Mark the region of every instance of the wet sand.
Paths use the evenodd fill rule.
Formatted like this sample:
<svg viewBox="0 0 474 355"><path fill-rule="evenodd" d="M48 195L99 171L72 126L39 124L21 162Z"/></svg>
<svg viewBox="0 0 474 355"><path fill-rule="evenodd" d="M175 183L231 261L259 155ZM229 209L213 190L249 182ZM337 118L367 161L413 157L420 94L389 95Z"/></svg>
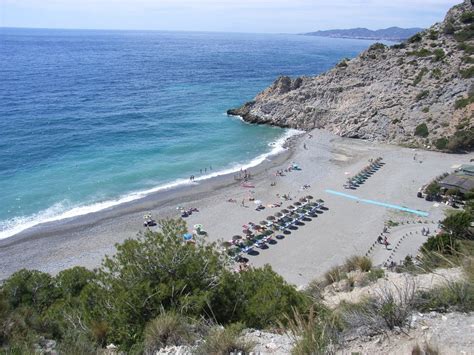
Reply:
<svg viewBox="0 0 474 355"><path fill-rule="evenodd" d="M143 215L149 211L155 219L179 216L176 206L195 207L201 210L186 219L190 228L197 223L203 224L211 240L230 239L233 235L242 233L242 225L251 221L257 223L282 209L266 207L263 211L255 211L256 205L246 200L245 207L240 206L242 199L249 197L249 189L265 206L281 201L275 194L289 194L295 199L283 204L282 208L307 194L324 199L327 210L265 250L257 249L260 255L248 256L252 265L259 266L267 263L294 285L303 285L352 254L365 254L388 220L422 220L437 221L443 217L445 207L415 197L419 187L438 175L472 159L474 154L459 155L422 151L415 151L407 148L339 137L324 131L314 130L312 139L305 135L293 140L289 150L277 156L273 156L257 167L251 169L253 189L245 188L235 181L232 174L153 194L141 199L92 214L37 226L12 237L0 241L0 280L19 269L28 268L56 273L65 268L81 265L91 268L98 267L104 255L114 253L114 244L133 237L142 229ZM356 190L344 190L342 186L348 176L355 174L367 164L369 159L382 156L386 164ZM425 211L430 215L425 218L379 206L363 203L327 193L326 188L360 197ZM294 160L303 170L290 172L281 177L274 174L277 170L284 169ZM415 254L419 244L413 243L412 249ZM300 189L305 184L312 185L308 190ZM236 199L237 203L226 202L229 198Z"/></svg>

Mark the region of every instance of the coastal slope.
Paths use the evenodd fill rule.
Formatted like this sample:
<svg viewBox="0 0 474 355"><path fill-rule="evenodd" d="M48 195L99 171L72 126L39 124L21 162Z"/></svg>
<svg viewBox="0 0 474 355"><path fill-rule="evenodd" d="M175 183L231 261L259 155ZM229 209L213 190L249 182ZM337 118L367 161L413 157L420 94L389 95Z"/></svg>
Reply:
<svg viewBox="0 0 474 355"><path fill-rule="evenodd" d="M420 28L410 28L390 27L384 29L372 30L365 28L338 29L330 30L324 30L306 33L303 35L311 36L315 36L335 38L348 38L357 39L380 40L385 40L400 41L405 40L424 29Z"/></svg>
<svg viewBox="0 0 474 355"><path fill-rule="evenodd" d="M443 21L399 44L389 47L379 43L373 45L354 59L344 59L332 69L320 76L291 78L283 76L249 102L238 108L229 110L227 114L240 116L247 122L273 125L308 130L315 128L323 128L344 137L367 139L413 146L435 147L440 150L472 150L473 138L472 124L474 92L472 79L474 71L474 42L473 38L474 28L473 4L469 0L451 8Z"/></svg>

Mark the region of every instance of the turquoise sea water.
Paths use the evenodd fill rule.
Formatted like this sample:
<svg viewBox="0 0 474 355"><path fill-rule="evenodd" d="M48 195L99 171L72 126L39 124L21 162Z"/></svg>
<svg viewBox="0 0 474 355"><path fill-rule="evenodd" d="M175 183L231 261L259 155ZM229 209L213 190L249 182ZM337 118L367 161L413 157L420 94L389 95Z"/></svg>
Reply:
<svg viewBox="0 0 474 355"><path fill-rule="evenodd" d="M185 183L191 174L199 178L260 161L265 155L277 149L287 131L276 128L250 125L225 115L226 110L248 101L280 75L312 75L324 72L344 57L353 57L372 42L357 40L344 40L288 35L114 31L46 30L3 29L0 34L0 238L5 238L39 222L63 218L98 210L128 200L136 198L161 187Z"/></svg>

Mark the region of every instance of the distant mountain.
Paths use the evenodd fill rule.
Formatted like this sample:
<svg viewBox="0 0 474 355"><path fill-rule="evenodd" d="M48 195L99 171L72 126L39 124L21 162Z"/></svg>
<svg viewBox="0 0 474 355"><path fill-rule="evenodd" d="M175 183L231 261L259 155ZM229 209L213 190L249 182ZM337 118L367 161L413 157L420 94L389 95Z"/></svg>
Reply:
<svg viewBox="0 0 474 355"><path fill-rule="evenodd" d="M371 40L384 40L401 41L409 38L415 34L423 30L422 28L408 28L390 27L390 28L375 30L370 30L366 28L340 29L320 31L305 33L302 35L315 36L338 38L368 39Z"/></svg>

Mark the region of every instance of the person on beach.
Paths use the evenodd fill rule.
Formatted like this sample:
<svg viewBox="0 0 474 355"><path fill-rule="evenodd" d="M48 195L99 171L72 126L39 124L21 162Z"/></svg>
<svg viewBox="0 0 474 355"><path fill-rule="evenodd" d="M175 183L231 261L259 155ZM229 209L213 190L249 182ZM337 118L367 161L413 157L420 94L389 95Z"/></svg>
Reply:
<svg viewBox="0 0 474 355"><path fill-rule="evenodd" d="M244 207L245 207L245 199L246 198L242 199L241 206Z"/></svg>
<svg viewBox="0 0 474 355"><path fill-rule="evenodd" d="M202 169L200 169L200 174L202 174Z"/></svg>
<svg viewBox="0 0 474 355"><path fill-rule="evenodd" d="M306 142L305 144L304 142L303 146L306 151L307 149Z"/></svg>

